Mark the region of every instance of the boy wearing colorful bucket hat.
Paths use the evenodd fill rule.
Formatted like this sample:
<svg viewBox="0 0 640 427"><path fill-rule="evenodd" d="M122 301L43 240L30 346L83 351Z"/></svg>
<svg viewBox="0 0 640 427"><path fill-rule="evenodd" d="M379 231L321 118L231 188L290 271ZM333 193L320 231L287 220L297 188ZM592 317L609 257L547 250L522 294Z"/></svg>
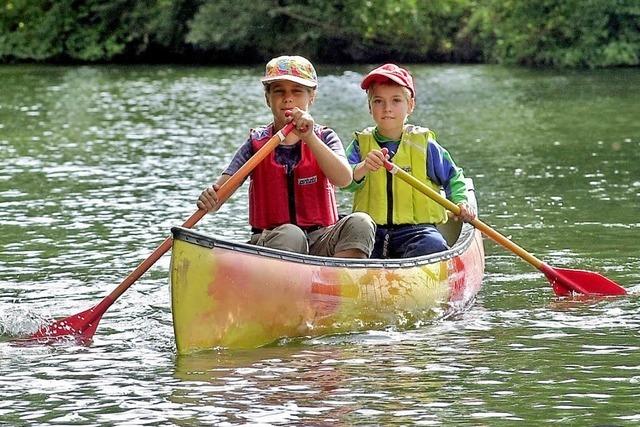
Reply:
<svg viewBox="0 0 640 427"><path fill-rule="evenodd" d="M476 215L472 206L467 203L466 184L462 170L456 165L448 152L436 142L434 133L426 128L405 123L415 107L415 89L412 76L407 70L394 64L385 64L371 71L361 82L361 88L367 91L369 111L377 125L355 133L355 138L347 149L348 160L353 169L353 182L346 188L354 193L353 212L367 212L377 224L375 244L372 258L408 258L448 250L447 243L435 226L448 220L447 212L439 204L413 189L410 185L390 174L383 166L385 157L436 191L444 189L448 198L461 208L460 219L471 221ZM382 148L388 149L388 155L383 154Z"/></svg>
<svg viewBox="0 0 640 427"><path fill-rule="evenodd" d="M264 86L265 100L273 115L273 122L250 130L248 139L240 146L231 162L213 186L204 190L197 201L198 208L209 210L216 209L218 199L216 191L274 135L290 121L296 125L279 146L252 171L249 192L249 220L252 230L251 243L287 251L324 256L364 258L369 256L373 248L375 225L366 213L353 213L341 219L338 218L335 187L347 185L351 180L351 173L341 141L332 129L317 124L308 111L315 99L318 82L316 71L308 60L299 56L280 56L267 62L265 75L261 80Z"/></svg>

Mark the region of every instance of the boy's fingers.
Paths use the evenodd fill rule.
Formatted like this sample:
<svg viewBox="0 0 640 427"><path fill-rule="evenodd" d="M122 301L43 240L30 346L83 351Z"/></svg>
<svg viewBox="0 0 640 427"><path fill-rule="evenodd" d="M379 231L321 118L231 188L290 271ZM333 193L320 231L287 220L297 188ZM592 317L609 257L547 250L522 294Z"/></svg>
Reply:
<svg viewBox="0 0 640 427"><path fill-rule="evenodd" d="M201 194L197 203L200 208L202 203L202 207L208 210L212 209L219 199L215 190L214 191L215 185L204 190Z"/></svg>
<svg viewBox="0 0 640 427"><path fill-rule="evenodd" d="M385 158L385 154L381 151L372 151L375 157L377 162L382 166L384 163Z"/></svg>
<svg viewBox="0 0 640 427"><path fill-rule="evenodd" d="M465 203L460 205L460 213L459 217L464 220L467 221L471 221L476 218L476 214L475 209L474 209L469 205Z"/></svg>
<svg viewBox="0 0 640 427"><path fill-rule="evenodd" d="M211 204L201 199L197 201L197 204L198 208L203 209L208 211L211 210L212 206Z"/></svg>

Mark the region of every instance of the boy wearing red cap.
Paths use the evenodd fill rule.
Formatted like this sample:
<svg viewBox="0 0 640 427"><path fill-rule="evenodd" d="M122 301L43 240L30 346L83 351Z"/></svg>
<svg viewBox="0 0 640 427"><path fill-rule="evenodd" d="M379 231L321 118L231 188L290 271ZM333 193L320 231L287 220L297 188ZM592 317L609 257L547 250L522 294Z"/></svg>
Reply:
<svg viewBox="0 0 640 427"><path fill-rule="evenodd" d="M368 257L372 251L375 229L375 225L369 216L363 213L354 213L339 220L334 187L347 185L351 180L351 173L341 141L332 129L317 124L308 111L315 98L318 82L314 66L306 59L299 56L281 56L267 62L265 76L261 80L264 86L266 103L273 113L273 123L250 130L248 139L237 151L231 162L214 184L202 192L197 203L199 208L209 210L217 209L217 190L277 132L292 120L296 127L277 148L252 171L249 191L249 220L252 230L251 244L312 255L358 258Z"/></svg>
<svg viewBox="0 0 640 427"><path fill-rule="evenodd" d="M348 160L353 169L353 182L346 188L354 193L354 212L367 212L378 225L372 258L408 258L448 250L446 242L435 226L447 220L447 213L443 207L415 190L408 184L390 174L383 166L385 156L381 150L386 147L389 153L386 157L397 165L437 191L444 189L448 198L461 208L460 218L469 221L475 218L475 210L467 204L465 179L461 168L457 167L447 150L438 144L432 131L423 127L406 124L407 117L411 114L415 106L415 89L412 77L408 71L394 64L386 64L371 71L362 81L361 87L367 91L369 111L377 125L356 133L355 138L347 149Z"/></svg>

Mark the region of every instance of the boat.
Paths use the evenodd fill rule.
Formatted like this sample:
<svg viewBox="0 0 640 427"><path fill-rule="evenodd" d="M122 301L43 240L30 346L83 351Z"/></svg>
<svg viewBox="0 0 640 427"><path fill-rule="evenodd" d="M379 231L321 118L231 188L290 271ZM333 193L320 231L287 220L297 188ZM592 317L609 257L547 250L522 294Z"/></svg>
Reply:
<svg viewBox="0 0 640 427"><path fill-rule="evenodd" d="M223 347L232 349L261 347L282 339L354 332L387 328L408 328L465 311L474 301L481 287L484 271L484 251L481 233L469 224L451 220L442 225L441 230L451 247L447 251L419 257L400 259L358 259L330 258L299 254L221 239L181 227L172 228L173 237L170 273L172 314L177 353L182 354ZM476 203L471 189L469 198Z"/></svg>

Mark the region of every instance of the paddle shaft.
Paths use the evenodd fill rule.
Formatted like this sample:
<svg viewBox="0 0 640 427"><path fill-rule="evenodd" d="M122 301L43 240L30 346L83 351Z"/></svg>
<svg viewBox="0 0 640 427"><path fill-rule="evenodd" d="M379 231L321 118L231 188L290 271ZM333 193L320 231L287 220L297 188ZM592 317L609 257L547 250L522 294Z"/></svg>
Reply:
<svg viewBox="0 0 640 427"><path fill-rule="evenodd" d="M291 122L279 131L221 186L217 192L218 198L217 208L219 208L235 191L239 187L254 168L263 160L284 140L287 135L293 129L294 125ZM93 309L93 319L85 319L87 323L91 323L101 316L116 300L121 295L171 248L172 242L172 238L168 237L157 248L122 281L120 285L109 294L98 304ZM181 225L186 228L191 228L197 223L206 215L207 210L199 209L194 213Z"/></svg>
<svg viewBox="0 0 640 427"><path fill-rule="evenodd" d="M539 270L543 269L544 262L528 252L477 218L470 222L473 226L494 241L517 255ZM460 214L460 208L455 204L444 197L439 193L426 185L413 176L389 161L385 161L385 167L393 174L434 200L441 205L455 214Z"/></svg>

